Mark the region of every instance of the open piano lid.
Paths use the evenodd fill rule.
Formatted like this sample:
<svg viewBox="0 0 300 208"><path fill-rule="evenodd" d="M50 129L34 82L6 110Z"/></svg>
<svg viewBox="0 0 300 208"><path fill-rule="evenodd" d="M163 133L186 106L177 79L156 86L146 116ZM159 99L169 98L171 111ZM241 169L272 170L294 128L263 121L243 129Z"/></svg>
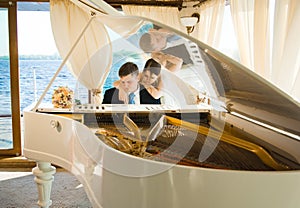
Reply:
<svg viewBox="0 0 300 208"><path fill-rule="evenodd" d="M145 18L123 15L103 1L99 0L51 0L51 18L54 36L57 46L62 57L68 60L68 68L79 81L89 89L102 89L109 72L113 65L117 62L123 62L122 57L113 62L113 55L116 49L124 47L136 52L140 56L149 57L149 53L143 52L137 45L138 38L142 31L149 25L166 29L178 35L188 43L196 43L201 60L186 64L178 72L172 73L164 69L165 77L171 77L171 80L166 80L166 86L177 101L183 101L189 105L194 105L196 95L207 93L214 109L225 110L229 113L235 113L271 126L300 136L300 105L289 96L250 70L203 43L181 32L160 23ZM175 53L177 57L185 58L182 51ZM118 38L113 38L109 30L113 31L118 34ZM75 42L76 47L72 49ZM82 32L82 37L78 38ZM179 87L180 92L176 91ZM84 28L88 28L83 32Z"/></svg>

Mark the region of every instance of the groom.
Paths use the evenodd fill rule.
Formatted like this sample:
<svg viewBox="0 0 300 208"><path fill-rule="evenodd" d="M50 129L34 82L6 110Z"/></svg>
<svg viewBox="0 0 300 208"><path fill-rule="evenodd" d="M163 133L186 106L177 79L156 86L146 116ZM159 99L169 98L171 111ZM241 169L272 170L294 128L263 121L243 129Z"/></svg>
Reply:
<svg viewBox="0 0 300 208"><path fill-rule="evenodd" d="M114 87L107 90L105 92L102 104L161 104L160 99L154 99L145 88L143 85L139 84L139 71L137 65L131 62L127 62L121 66L119 70L120 84L119 88Z"/></svg>

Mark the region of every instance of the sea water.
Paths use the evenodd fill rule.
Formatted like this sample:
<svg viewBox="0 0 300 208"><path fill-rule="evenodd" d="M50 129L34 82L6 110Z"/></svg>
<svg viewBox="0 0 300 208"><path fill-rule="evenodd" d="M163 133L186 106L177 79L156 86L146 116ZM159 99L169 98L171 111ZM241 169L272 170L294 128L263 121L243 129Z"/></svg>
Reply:
<svg viewBox="0 0 300 208"><path fill-rule="evenodd" d="M38 100L46 88L61 64L62 60L19 60L20 107L21 115L24 109L25 108ZM12 142L11 111L10 79L9 60L0 60L0 107L0 149L11 149L13 146ZM67 86L74 91L74 96L84 103L88 96L87 92L88 90L81 86L77 80L65 66L64 66L58 75L42 101L42 103L51 103L53 90L59 86ZM117 72L119 65L114 65L103 88L105 90L111 87L114 80L117 79Z"/></svg>

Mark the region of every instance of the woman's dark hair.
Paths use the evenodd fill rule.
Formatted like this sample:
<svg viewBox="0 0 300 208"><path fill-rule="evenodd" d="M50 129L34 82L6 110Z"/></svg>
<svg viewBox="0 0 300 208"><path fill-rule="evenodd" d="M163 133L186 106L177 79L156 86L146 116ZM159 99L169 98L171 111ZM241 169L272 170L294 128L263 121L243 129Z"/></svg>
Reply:
<svg viewBox="0 0 300 208"><path fill-rule="evenodd" d="M151 58L152 59L147 60L147 62L145 64L143 72L148 71L150 72L150 75L154 74L158 76L157 80L153 83L152 82L152 86L157 87L161 81L161 77L159 76L161 71L161 64L158 63L158 62Z"/></svg>
<svg viewBox="0 0 300 208"><path fill-rule="evenodd" d="M150 71L150 74L152 74L152 73L158 76L160 74L161 70L161 64L158 63L158 62L151 58L152 59L147 60L147 62L145 64L143 72L144 71Z"/></svg>

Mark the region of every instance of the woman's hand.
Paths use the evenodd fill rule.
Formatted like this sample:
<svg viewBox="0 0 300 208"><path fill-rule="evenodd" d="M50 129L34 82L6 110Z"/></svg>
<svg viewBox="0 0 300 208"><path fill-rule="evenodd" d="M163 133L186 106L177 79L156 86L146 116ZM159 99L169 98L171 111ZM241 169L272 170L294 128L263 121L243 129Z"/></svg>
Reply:
<svg viewBox="0 0 300 208"><path fill-rule="evenodd" d="M169 54L165 54L161 52L152 52L151 57L162 65L167 69L172 72L175 72L181 69L183 62L184 61L180 58Z"/></svg>
<svg viewBox="0 0 300 208"><path fill-rule="evenodd" d="M119 87L119 100L123 101L126 105L128 102L128 97L127 93L121 86L120 84Z"/></svg>
<svg viewBox="0 0 300 208"><path fill-rule="evenodd" d="M151 55L151 57L162 65L165 66L166 62L166 58L164 53L160 52L152 52Z"/></svg>

